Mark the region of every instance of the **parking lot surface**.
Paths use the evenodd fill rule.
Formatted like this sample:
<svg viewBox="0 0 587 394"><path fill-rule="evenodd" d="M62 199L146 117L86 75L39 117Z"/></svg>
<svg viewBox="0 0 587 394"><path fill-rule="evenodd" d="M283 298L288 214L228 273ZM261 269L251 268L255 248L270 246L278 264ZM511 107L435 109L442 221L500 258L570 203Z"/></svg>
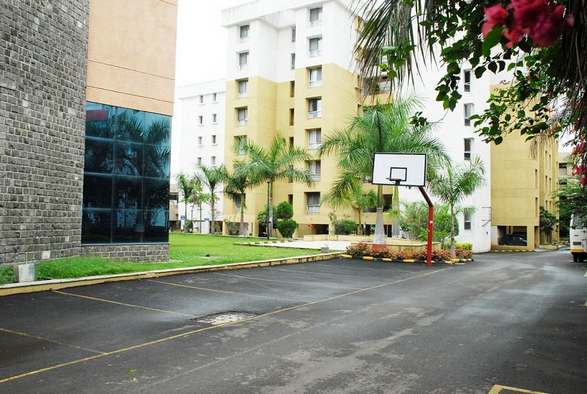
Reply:
<svg viewBox="0 0 587 394"><path fill-rule="evenodd" d="M488 393L496 384L550 393L585 393L587 389L587 306L587 279L584 275L587 264L572 264L568 252L480 255L475 262L464 266L374 263L355 260L344 260L256 269L183 275L158 279L115 283L0 298L0 393L101 393L105 392L178 393L339 392L370 393Z"/></svg>

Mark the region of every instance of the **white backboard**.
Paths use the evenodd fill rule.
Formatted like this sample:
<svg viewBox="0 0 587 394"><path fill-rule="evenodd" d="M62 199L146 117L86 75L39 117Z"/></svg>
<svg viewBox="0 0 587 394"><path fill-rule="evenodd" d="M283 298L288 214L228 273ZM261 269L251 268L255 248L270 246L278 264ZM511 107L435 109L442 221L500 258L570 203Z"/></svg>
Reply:
<svg viewBox="0 0 587 394"><path fill-rule="evenodd" d="M374 157L374 161L372 183L378 185L419 186L425 186L426 174L426 154L401 153L383 152L381 153L376 153Z"/></svg>

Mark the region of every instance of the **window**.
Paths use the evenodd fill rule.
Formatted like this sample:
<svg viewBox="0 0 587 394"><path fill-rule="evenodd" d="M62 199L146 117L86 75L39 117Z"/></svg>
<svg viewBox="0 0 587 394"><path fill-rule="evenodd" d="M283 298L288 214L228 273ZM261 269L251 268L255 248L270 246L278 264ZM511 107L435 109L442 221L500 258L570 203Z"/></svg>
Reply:
<svg viewBox="0 0 587 394"><path fill-rule="evenodd" d="M534 187L537 188L538 188L538 171L536 168L534 171Z"/></svg>
<svg viewBox="0 0 587 394"><path fill-rule="evenodd" d="M211 156L211 165L214 166L216 165L216 156Z"/></svg>
<svg viewBox="0 0 587 394"><path fill-rule="evenodd" d="M238 53L238 61L239 69L243 70L244 69L247 67L248 63L248 58L249 52L247 51L243 52Z"/></svg>
<svg viewBox="0 0 587 394"><path fill-rule="evenodd" d="M294 70L295 69L296 57L295 53L291 53L290 62L290 69Z"/></svg>
<svg viewBox="0 0 587 394"><path fill-rule="evenodd" d="M217 137L216 135L212 135L211 138L212 144L214 144L214 146L217 142Z"/></svg>
<svg viewBox="0 0 587 394"><path fill-rule="evenodd" d="M242 40L246 40L244 39L248 38L249 32L249 25L241 25L239 28L239 38Z"/></svg>
<svg viewBox="0 0 587 394"><path fill-rule="evenodd" d="M470 92L471 90L471 70L464 70L464 92Z"/></svg>
<svg viewBox="0 0 587 394"><path fill-rule="evenodd" d="M321 161L319 160L311 160L307 162L308 167L308 171L310 175L310 177L312 181L316 181L320 180L321 170Z"/></svg>
<svg viewBox="0 0 587 394"><path fill-rule="evenodd" d="M311 98L309 99L308 100L308 117L311 118L317 118L321 117L321 98Z"/></svg>
<svg viewBox="0 0 587 394"><path fill-rule="evenodd" d="M237 114L238 124L242 126L247 124L248 118L248 108L246 107L242 107L244 108L237 108Z"/></svg>
<svg viewBox="0 0 587 394"><path fill-rule="evenodd" d="M200 166L202 165L202 157L198 157L197 160L197 165Z"/></svg>
<svg viewBox="0 0 587 394"><path fill-rule="evenodd" d="M321 143L321 129L317 128L318 129L311 129L307 130L308 142L308 148L311 149L317 149L320 147Z"/></svg>
<svg viewBox="0 0 587 394"><path fill-rule="evenodd" d="M318 67L314 68L310 68L308 71L309 86L311 87L320 86L322 81L322 67Z"/></svg>
<svg viewBox="0 0 587 394"><path fill-rule="evenodd" d="M470 103L466 103L468 104L464 104L464 124L465 126L469 126L471 125L471 121L470 117L474 114L474 104Z"/></svg>
<svg viewBox="0 0 587 394"><path fill-rule="evenodd" d="M290 108L289 111L289 125L291 126L295 125L294 124L295 113L294 108Z"/></svg>
<svg viewBox="0 0 587 394"><path fill-rule="evenodd" d="M169 172L170 116L162 115L102 104L86 102L86 123L81 242L85 244L106 243L162 242L168 242ZM109 126L116 123L116 129ZM161 126L154 129L153 124Z"/></svg>
<svg viewBox="0 0 587 394"><path fill-rule="evenodd" d="M290 81L290 97L294 97L295 95L295 81Z"/></svg>
<svg viewBox="0 0 587 394"><path fill-rule="evenodd" d="M203 145L203 138L202 136L198 136L198 145L201 146Z"/></svg>
<svg viewBox="0 0 587 394"><path fill-rule="evenodd" d="M316 24L320 22L321 18L322 11L322 7L314 7L316 8L311 8L309 11L309 21L311 25Z"/></svg>
<svg viewBox="0 0 587 394"><path fill-rule="evenodd" d="M464 141L464 160L471 160L472 153L472 147L473 139L471 138L465 138Z"/></svg>
<svg viewBox="0 0 587 394"><path fill-rule="evenodd" d="M293 194L288 194L288 203L293 206Z"/></svg>
<svg viewBox="0 0 587 394"><path fill-rule="evenodd" d="M294 137L289 137L289 145L290 149L294 148Z"/></svg>
<svg viewBox="0 0 587 394"><path fill-rule="evenodd" d="M309 42L309 53L310 57L313 57L321 55L320 54L321 40L323 39L320 37L314 37L309 39L308 44Z"/></svg>
<svg viewBox="0 0 587 394"><path fill-rule="evenodd" d="M307 209L308 214L319 213L320 209L320 193L318 192L307 192L306 195Z"/></svg>
<svg viewBox="0 0 587 394"><path fill-rule="evenodd" d="M217 123L217 114L212 114L212 123L215 124Z"/></svg>
<svg viewBox="0 0 587 394"><path fill-rule="evenodd" d="M470 209L464 209L464 230L471 230L472 228L472 216L473 214Z"/></svg>
<svg viewBox="0 0 587 394"><path fill-rule="evenodd" d="M199 103L202 104L204 103L204 97L205 96L201 95L199 97Z"/></svg>
<svg viewBox="0 0 587 394"><path fill-rule="evenodd" d="M198 117L198 123L201 127L203 124L203 117L204 116L200 115Z"/></svg>
<svg viewBox="0 0 587 394"><path fill-rule="evenodd" d="M246 136L238 136L234 137L234 146L236 151L238 155L245 155L246 151L246 145L247 141Z"/></svg>
<svg viewBox="0 0 587 394"><path fill-rule="evenodd" d="M248 80L246 79L242 80L237 81L238 85L238 92L240 97L246 97L248 93Z"/></svg>
<svg viewBox="0 0 587 394"><path fill-rule="evenodd" d="M296 42L296 28L297 27L293 26L291 28L291 43Z"/></svg>
<svg viewBox="0 0 587 394"><path fill-rule="evenodd" d="M217 101L217 93L213 93L213 102L216 103Z"/></svg>

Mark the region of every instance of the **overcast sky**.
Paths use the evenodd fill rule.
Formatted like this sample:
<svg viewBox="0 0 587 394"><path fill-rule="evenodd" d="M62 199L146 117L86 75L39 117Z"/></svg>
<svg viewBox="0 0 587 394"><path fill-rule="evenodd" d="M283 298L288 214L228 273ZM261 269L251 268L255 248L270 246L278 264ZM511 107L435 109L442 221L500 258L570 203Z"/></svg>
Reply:
<svg viewBox="0 0 587 394"><path fill-rule="evenodd" d="M224 78L226 66L225 55L225 32L221 25L220 13L221 9L251 0L178 0L178 25L176 71L177 86L193 83Z"/></svg>

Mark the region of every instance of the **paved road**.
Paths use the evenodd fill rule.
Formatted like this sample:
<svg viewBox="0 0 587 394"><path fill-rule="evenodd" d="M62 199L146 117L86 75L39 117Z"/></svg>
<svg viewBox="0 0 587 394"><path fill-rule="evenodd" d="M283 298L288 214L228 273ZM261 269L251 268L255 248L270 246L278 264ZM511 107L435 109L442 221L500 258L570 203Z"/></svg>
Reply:
<svg viewBox="0 0 587 394"><path fill-rule="evenodd" d="M0 393L79 393L83 392L198 393L346 392L357 393L487 393L495 384L555 393L587 393L587 279L584 275L587 265L571 263L568 254L555 252L528 254L487 254L468 266L434 266L369 263L345 260L282 267L169 277L156 281L126 282L27 295L0 298ZM226 311L247 312L250 320L214 326L204 316Z"/></svg>

